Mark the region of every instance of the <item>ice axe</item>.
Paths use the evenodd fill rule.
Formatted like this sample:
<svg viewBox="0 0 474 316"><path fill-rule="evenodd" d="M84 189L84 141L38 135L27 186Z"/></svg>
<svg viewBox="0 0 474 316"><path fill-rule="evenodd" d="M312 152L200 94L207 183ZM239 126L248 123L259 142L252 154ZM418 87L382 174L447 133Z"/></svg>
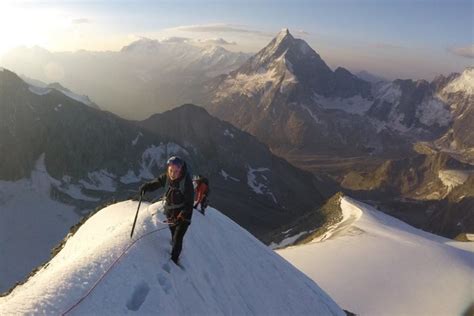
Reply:
<svg viewBox="0 0 474 316"><path fill-rule="evenodd" d="M140 192L140 197L138 206L134 220L130 236L131 239L133 235L133 234L137 219L138 215L138 214L142 200L143 195L143 191Z"/></svg>

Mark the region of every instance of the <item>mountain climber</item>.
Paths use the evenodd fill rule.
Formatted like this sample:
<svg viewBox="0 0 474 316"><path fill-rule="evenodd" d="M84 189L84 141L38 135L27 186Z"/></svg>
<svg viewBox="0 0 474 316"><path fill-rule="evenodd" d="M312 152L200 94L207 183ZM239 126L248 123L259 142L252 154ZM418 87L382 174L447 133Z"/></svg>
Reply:
<svg viewBox="0 0 474 316"><path fill-rule="evenodd" d="M205 210L208 204L209 184L208 179L202 176L203 175L198 175L193 178L193 182L195 183L195 197L194 208L198 209L197 208L199 204L201 207L201 209L197 211L200 211L204 216L205 214Z"/></svg>
<svg viewBox="0 0 474 316"><path fill-rule="evenodd" d="M178 264L179 257L182 249L183 238L191 222L193 208L194 194L194 190L191 178L187 170L187 166L184 160L176 156L168 158L167 165L167 172L152 181L145 183L140 187L141 194L159 189L165 186L164 201L165 199L164 210L171 233L172 243L171 259L174 263Z"/></svg>

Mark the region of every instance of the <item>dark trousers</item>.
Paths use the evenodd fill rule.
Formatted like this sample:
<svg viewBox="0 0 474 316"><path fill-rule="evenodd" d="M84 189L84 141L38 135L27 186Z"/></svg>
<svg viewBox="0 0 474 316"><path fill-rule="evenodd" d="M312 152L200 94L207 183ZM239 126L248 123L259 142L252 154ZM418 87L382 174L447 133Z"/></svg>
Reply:
<svg viewBox="0 0 474 316"><path fill-rule="evenodd" d="M208 205L207 196L206 198L205 196L200 204L200 208L201 208L200 212L203 214L205 214L205 211Z"/></svg>
<svg viewBox="0 0 474 316"><path fill-rule="evenodd" d="M177 225L169 226L171 232L172 242L172 246L171 259L175 262L177 262L182 249L182 245L184 236L188 228L189 224L190 223L184 222L179 222Z"/></svg>

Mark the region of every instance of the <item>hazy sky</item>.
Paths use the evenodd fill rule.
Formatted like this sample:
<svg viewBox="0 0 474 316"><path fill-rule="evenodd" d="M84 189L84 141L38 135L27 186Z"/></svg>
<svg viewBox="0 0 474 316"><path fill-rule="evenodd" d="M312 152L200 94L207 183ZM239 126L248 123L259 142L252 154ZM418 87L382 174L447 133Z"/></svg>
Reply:
<svg viewBox="0 0 474 316"><path fill-rule="evenodd" d="M190 39L203 42L220 42L227 50L255 52L265 46L280 29L287 27L294 36L305 39L331 67L343 66L353 70L364 69L389 78L422 78L431 79L436 74L457 71L474 64L474 0L359 0L266 1L260 0L242 1L56 1L0 1L0 54L15 46L24 45L28 46L37 45L52 51L97 50L117 50L142 36L156 39L171 38L175 40Z"/></svg>

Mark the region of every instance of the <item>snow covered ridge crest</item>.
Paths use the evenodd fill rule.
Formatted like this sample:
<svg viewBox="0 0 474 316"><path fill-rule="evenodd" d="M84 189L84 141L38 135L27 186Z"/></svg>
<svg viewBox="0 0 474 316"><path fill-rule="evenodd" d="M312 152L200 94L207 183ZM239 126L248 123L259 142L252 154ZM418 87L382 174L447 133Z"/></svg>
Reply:
<svg viewBox="0 0 474 316"><path fill-rule="evenodd" d="M474 300L472 278L474 270L474 244L470 242L458 242L417 229L366 204L345 196L340 201L342 219L323 236L305 244L278 250L281 255L325 288L331 296L346 308L357 314L364 315L471 315L467 311L472 308ZM348 290L348 284L364 285L357 291Z"/></svg>
<svg viewBox="0 0 474 316"><path fill-rule="evenodd" d="M124 314L134 310L144 314L160 313L168 315L211 314L289 314L346 315L333 300L311 280L232 221L213 208L209 208L206 216L196 213L185 240L181 261L182 268L175 266L169 259L169 229L158 221L157 217L163 218L161 203L150 204L144 203L140 212L134 240L129 239L131 224L137 205L135 201L125 201L104 208L89 219L66 242L62 250L23 285L18 286L7 296L0 298L0 314L61 314L68 310L80 314Z"/></svg>

